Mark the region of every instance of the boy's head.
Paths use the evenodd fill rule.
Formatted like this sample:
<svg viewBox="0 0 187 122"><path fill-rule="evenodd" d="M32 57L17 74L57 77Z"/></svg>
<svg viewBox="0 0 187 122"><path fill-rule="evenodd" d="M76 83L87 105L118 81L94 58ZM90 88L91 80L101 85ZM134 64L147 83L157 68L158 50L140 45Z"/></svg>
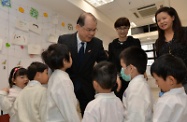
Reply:
<svg viewBox="0 0 187 122"><path fill-rule="evenodd" d="M125 74L131 77L132 78L128 78L131 79L137 75L135 74L144 74L146 70L147 62L147 53L146 55L145 51L138 47L134 46L130 47L122 51L120 55L120 61L121 65L124 70L124 74ZM136 71L137 73L134 72Z"/></svg>
<svg viewBox="0 0 187 122"><path fill-rule="evenodd" d="M169 90L178 86L181 86L181 84L185 79L187 73L187 69L184 63L180 58L174 57L175 56L168 54L166 54L160 57L152 64L151 69L151 73L154 78L155 78L156 82L158 85L164 92L169 91Z"/></svg>
<svg viewBox="0 0 187 122"><path fill-rule="evenodd" d="M72 63L71 55L69 50L67 46L62 44L53 44L49 46L48 49L43 52L41 56L42 56L43 61L47 64L52 71L54 71L56 69L60 69L64 68L66 69L70 67L71 67Z"/></svg>
<svg viewBox="0 0 187 122"><path fill-rule="evenodd" d="M101 61L103 62L100 62L94 66L93 71L93 85L95 89L97 92L102 89L103 90L109 90L109 91L115 86L117 77L117 70L115 66L115 65L112 64L112 63L105 61Z"/></svg>
<svg viewBox="0 0 187 122"><path fill-rule="evenodd" d="M36 80L40 82L42 84L47 84L49 78L48 73L48 67L44 64L40 62L35 62L31 63L27 70L27 75L29 80Z"/></svg>

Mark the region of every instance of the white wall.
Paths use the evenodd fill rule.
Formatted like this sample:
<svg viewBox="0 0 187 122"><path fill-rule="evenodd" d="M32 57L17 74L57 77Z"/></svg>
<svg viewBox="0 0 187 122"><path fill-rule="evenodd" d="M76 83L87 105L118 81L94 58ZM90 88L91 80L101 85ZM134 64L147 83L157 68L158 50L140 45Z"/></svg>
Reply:
<svg viewBox="0 0 187 122"><path fill-rule="evenodd" d="M19 64L24 67L27 68L32 61L41 61L40 55L36 55L30 56L28 53L28 49L27 45L22 47L20 45L16 45L12 44L13 39L15 35L19 35L27 37L28 43L29 44L33 44L40 45L41 47L41 51L47 48L47 46L53 43L48 42L49 35L51 34L60 35L66 33L71 33L75 32L75 27L73 30L69 30L67 26L68 24L72 24L74 28L75 26L76 20L69 20L67 17L47 8L41 6L28 0L12 0L11 3L12 7L11 8L5 7L0 5L0 40L3 40L2 47L0 51L0 89L5 88L3 87L8 87L8 81L9 73L13 67L17 66ZM41 28L42 29L40 34L37 34L29 30L30 31L24 31L20 30L15 27L17 19L18 20L25 21L27 24L32 23L37 23ZM30 11L31 7L37 9L39 13L39 17L37 19L30 16ZM19 7L25 8L24 9L24 13L19 12ZM58 23L54 24L54 22L53 24L54 18L58 15L57 19ZM43 14L44 12L48 13L48 17L44 17ZM10 47L6 47L6 43L10 43ZM64 21L65 25L64 27L60 24Z"/></svg>

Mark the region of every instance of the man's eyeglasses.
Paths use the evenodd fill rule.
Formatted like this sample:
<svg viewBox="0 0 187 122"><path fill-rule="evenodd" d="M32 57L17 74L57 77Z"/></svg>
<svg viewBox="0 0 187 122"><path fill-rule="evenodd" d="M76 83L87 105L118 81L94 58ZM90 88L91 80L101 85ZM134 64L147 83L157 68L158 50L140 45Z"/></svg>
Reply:
<svg viewBox="0 0 187 122"><path fill-rule="evenodd" d="M89 28L82 27L84 30L90 33L91 32L96 32L97 30L97 28L93 29L89 29Z"/></svg>

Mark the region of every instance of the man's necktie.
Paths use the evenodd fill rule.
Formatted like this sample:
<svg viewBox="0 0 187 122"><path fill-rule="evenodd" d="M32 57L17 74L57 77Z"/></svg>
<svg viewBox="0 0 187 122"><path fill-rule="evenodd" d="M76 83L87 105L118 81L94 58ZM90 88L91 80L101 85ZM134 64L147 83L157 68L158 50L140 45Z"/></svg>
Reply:
<svg viewBox="0 0 187 122"><path fill-rule="evenodd" d="M81 41L81 46L78 53L79 58L78 56L79 60L80 65L81 64L83 60L84 56L84 44L86 43L82 42Z"/></svg>

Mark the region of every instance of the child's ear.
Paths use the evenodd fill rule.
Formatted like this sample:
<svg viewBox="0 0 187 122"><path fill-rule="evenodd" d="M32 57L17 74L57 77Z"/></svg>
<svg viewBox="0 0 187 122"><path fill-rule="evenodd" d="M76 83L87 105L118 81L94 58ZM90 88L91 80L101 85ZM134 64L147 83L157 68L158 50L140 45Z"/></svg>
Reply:
<svg viewBox="0 0 187 122"><path fill-rule="evenodd" d="M98 88L99 84L98 85L97 81L94 80L93 82L93 86L96 90Z"/></svg>
<svg viewBox="0 0 187 122"><path fill-rule="evenodd" d="M41 73L39 72L37 72L34 79L37 79L41 77Z"/></svg>
<svg viewBox="0 0 187 122"><path fill-rule="evenodd" d="M68 61L65 59L64 58L62 62L63 64L64 66Z"/></svg>
<svg viewBox="0 0 187 122"><path fill-rule="evenodd" d="M177 84L177 83L176 79L172 76L171 75L167 77L169 81L170 86L172 86L176 84Z"/></svg>

